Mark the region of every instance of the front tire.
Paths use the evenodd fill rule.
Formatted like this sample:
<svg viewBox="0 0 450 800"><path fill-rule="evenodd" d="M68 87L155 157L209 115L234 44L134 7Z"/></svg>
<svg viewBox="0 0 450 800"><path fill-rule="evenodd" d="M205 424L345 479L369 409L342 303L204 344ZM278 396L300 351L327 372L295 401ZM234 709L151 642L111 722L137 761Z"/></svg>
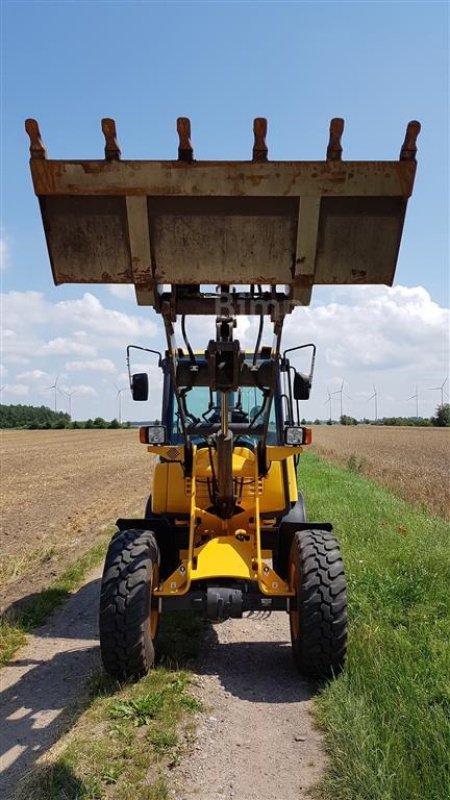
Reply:
<svg viewBox="0 0 450 800"><path fill-rule="evenodd" d="M155 657L154 644L157 635L159 616L157 605L152 597L152 592L159 582L159 567L160 559L158 546L153 532L142 530L127 530L114 537L110 544L107 552L101 586L99 622L101 656L105 670L116 679L123 680L140 677L148 672L153 665Z"/></svg>
<svg viewBox="0 0 450 800"><path fill-rule="evenodd" d="M311 677L329 678L339 673L343 668L346 656L347 634L347 607L345 573L338 543L332 534L324 530L306 530L295 533L292 543L289 558L289 582L296 595L291 601L290 615L290 624L293 655L296 665L301 672Z"/></svg>

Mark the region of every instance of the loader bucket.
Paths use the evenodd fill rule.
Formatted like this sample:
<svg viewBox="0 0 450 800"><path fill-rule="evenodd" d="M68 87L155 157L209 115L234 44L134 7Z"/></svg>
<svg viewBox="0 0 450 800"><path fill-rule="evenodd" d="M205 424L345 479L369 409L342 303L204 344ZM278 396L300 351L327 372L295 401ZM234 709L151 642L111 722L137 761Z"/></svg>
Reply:
<svg viewBox="0 0 450 800"><path fill-rule="evenodd" d="M139 304L157 305L157 285L287 285L290 305L308 304L313 284L393 284L408 196L412 193L416 166L414 145L421 126L416 122L409 123L399 161L343 161L340 141L344 120L332 119L326 161L268 161L265 119L255 119L253 157L250 161L194 161L189 119L178 119L179 148L177 161L122 161L113 119L101 121L105 142L105 160L48 160L36 120L26 120L26 129L31 139L31 170L35 193L39 199L49 254L55 283L134 283Z"/></svg>

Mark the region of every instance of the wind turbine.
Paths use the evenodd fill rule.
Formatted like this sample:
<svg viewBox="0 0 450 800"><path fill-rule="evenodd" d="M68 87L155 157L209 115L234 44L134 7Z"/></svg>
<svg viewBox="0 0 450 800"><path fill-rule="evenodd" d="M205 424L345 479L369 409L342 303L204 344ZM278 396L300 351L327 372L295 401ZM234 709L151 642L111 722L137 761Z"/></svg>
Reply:
<svg viewBox="0 0 450 800"><path fill-rule="evenodd" d="M445 384L446 384L448 380L448 376L447 376L443 383L440 386L436 387L430 387L429 390L436 391L440 391L441 395L441 402L440 406L443 407L444 405L444 391L447 396L449 396L448 392L444 390Z"/></svg>
<svg viewBox="0 0 450 800"><path fill-rule="evenodd" d="M117 391L116 395L118 398L119 419L119 423L122 424L122 393L127 390L128 387L119 388L115 383L114 385Z"/></svg>
<svg viewBox="0 0 450 800"><path fill-rule="evenodd" d="M77 393L77 389L74 389L70 392L65 390L59 389L60 393L66 395L64 396L68 397L69 403L68 402L69 408L69 415L71 419L72 417L72 396Z"/></svg>
<svg viewBox="0 0 450 800"><path fill-rule="evenodd" d="M415 394L408 398L407 398L406 402L415 399L416 403L416 419L420 418L419 417L419 401L418 388L416 384L416 390Z"/></svg>
<svg viewBox="0 0 450 800"><path fill-rule="evenodd" d="M325 402L324 405L329 404L329 411L330 415L329 420L331 425L332 421L332 392L331 394L329 390L327 390L328 398Z"/></svg>
<svg viewBox="0 0 450 800"><path fill-rule="evenodd" d="M54 389L54 410L56 413L57 409L57 395L58 389L57 385L59 377L59 373L55 379L55 380L54 384L50 385L51 386L46 387L44 391L48 391L49 390Z"/></svg>
<svg viewBox="0 0 450 800"><path fill-rule="evenodd" d="M340 389L335 391L330 394L335 395L339 395L340 397L340 417L344 416L343 415L343 397L344 391L345 379L343 379L341 385ZM346 398L350 400L352 399L346 394L345 393Z"/></svg>
<svg viewBox="0 0 450 800"><path fill-rule="evenodd" d="M372 396L368 398L367 402L369 402L373 399L374 399L375 411L375 423L377 422L378 418L377 394L377 391L375 385L373 385L373 391L374 389Z"/></svg>

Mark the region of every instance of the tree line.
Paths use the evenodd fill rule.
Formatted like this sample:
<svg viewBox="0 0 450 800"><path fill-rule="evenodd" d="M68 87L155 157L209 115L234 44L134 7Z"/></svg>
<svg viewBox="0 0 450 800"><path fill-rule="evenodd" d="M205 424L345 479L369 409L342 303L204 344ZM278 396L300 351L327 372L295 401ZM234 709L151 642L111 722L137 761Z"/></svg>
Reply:
<svg viewBox="0 0 450 800"><path fill-rule="evenodd" d="M130 427L130 423L120 424L117 419L108 421L100 417L83 421L72 421L69 414L52 410L46 406L37 407L29 405L14 404L9 405L0 404L0 428L37 430L62 429L72 429L113 428Z"/></svg>
<svg viewBox="0 0 450 800"><path fill-rule="evenodd" d="M38 407L18 404L12 405L0 404L0 428L49 429L74 429L113 428L130 427L132 423L128 422L122 424L116 419L108 421L101 417L79 421L72 421L68 413L56 412L45 406ZM364 424L388 426L450 427L450 403L437 406L435 415L429 418L397 417L385 417L376 421L365 419L360 420L348 415L342 415L339 420L340 425L349 426ZM325 422L321 419L309 420L302 418L302 424L336 424L330 420ZM153 424L160 424L156 420Z"/></svg>
<svg viewBox="0 0 450 800"><path fill-rule="evenodd" d="M302 419L302 424L310 424L319 425L324 424L329 425L338 424L346 426L354 426L360 424L382 426L434 427L450 427L450 403L445 403L436 408L435 415L429 418L421 417L384 417L375 421L365 418L360 420L348 415L343 415L337 420L325 420L316 419L313 421Z"/></svg>

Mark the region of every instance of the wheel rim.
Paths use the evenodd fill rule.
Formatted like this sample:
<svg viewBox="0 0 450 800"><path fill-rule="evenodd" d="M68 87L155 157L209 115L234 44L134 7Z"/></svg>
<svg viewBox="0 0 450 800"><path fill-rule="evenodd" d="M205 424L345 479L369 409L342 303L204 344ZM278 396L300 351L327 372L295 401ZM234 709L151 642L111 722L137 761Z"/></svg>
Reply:
<svg viewBox="0 0 450 800"><path fill-rule="evenodd" d="M152 590L151 604L150 619L150 632L151 638L153 641L156 637L158 628L159 621L158 598L153 597L153 590L159 586L159 569L157 564L154 564L152 570L152 584L151 582Z"/></svg>
<svg viewBox="0 0 450 800"><path fill-rule="evenodd" d="M295 563L291 561L289 574L290 580L290 588L295 592L294 596L290 598L290 613L289 613L291 633L292 639L295 640L299 638L300 623L297 598L297 568Z"/></svg>

